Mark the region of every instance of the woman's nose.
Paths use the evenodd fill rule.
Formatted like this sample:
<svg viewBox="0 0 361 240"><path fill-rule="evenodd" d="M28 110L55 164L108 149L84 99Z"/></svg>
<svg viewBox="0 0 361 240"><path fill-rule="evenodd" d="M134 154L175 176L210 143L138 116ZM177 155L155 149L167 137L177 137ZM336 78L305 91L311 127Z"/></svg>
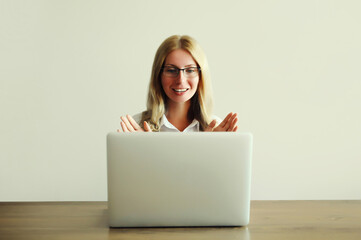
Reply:
<svg viewBox="0 0 361 240"><path fill-rule="evenodd" d="M181 83L186 80L186 75L185 77L184 71L180 71L176 79L177 84L178 83Z"/></svg>

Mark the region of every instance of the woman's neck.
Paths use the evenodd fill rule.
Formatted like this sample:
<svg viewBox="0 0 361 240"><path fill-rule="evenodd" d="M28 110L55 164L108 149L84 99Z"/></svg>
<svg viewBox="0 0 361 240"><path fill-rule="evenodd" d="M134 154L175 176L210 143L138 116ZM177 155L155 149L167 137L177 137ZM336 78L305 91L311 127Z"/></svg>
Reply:
<svg viewBox="0 0 361 240"><path fill-rule="evenodd" d="M191 103L189 102L191 101L186 101L188 102L182 103L169 102L167 108L166 116L168 121L180 131L182 131L191 123L192 119L189 119L188 115Z"/></svg>

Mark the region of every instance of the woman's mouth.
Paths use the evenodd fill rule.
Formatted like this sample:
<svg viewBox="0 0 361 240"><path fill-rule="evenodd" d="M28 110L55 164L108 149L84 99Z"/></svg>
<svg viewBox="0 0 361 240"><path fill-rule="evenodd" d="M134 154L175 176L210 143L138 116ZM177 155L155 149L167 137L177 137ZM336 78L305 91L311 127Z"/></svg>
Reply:
<svg viewBox="0 0 361 240"><path fill-rule="evenodd" d="M182 95L186 94L186 92L190 89L188 88L172 88L173 92L174 90L175 95L180 96L184 96Z"/></svg>
<svg viewBox="0 0 361 240"><path fill-rule="evenodd" d="M190 90L187 88L181 88L177 89L174 89L172 90L178 93L182 93L188 91L186 90Z"/></svg>

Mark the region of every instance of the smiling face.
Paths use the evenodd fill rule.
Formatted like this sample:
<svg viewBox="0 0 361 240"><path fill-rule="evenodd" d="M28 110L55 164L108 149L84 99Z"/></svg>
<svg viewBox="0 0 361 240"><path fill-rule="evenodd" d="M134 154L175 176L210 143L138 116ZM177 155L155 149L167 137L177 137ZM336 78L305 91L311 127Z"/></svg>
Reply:
<svg viewBox="0 0 361 240"><path fill-rule="evenodd" d="M189 77L185 76L184 71L180 71L177 77L168 76L163 72L161 76L161 81L163 89L167 96L169 101L176 103L184 103L188 101L193 97L197 90L199 79L199 75L193 77ZM186 50L180 49L176 49L168 54L165 60L164 67L173 67L181 69L192 67L197 67L197 64L193 58Z"/></svg>

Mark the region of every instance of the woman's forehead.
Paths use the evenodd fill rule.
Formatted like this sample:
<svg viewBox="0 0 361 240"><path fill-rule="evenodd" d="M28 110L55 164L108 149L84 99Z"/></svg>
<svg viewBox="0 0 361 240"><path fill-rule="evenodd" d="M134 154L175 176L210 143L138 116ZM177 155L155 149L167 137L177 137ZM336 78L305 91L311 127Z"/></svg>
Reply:
<svg viewBox="0 0 361 240"><path fill-rule="evenodd" d="M191 54L187 51L183 49L178 49L174 50L168 54L165 60L165 65L172 65L180 67L192 65L197 65Z"/></svg>

